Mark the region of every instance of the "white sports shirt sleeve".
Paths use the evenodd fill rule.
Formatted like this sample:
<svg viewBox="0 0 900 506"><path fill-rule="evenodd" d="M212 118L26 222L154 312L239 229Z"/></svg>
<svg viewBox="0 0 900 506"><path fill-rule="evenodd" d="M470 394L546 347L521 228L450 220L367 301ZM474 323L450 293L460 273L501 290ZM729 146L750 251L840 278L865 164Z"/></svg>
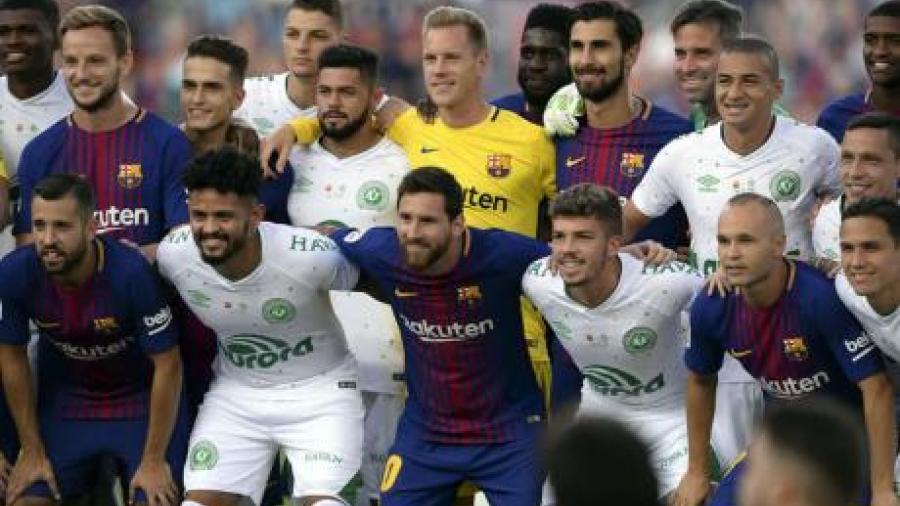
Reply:
<svg viewBox="0 0 900 506"><path fill-rule="evenodd" d="M285 123L298 117L316 118L316 110L315 106L304 109L299 108L290 98L287 93L287 81L288 73L246 78L244 82L245 98L240 107L234 112L233 116L250 123L261 137L268 136Z"/></svg>
<svg viewBox="0 0 900 506"><path fill-rule="evenodd" d="M819 258L823 258L835 261L840 261L840 253L839 238L841 219L841 211L842 199L838 198L831 201L820 209L813 226L813 240L815 256Z"/></svg>
<svg viewBox="0 0 900 506"><path fill-rule="evenodd" d="M845 274L841 271L835 279L836 292L844 304L859 321L881 351L896 361L900 362L900 305L890 315L882 315L875 310L864 296L857 295L847 279Z"/></svg>
<svg viewBox="0 0 900 506"><path fill-rule="evenodd" d="M348 352L343 332L332 309L329 289L350 289L357 283L358 270L341 255L332 241L314 231L263 222L259 226L262 249L262 262L252 273L238 281L227 280L203 261L188 226L173 230L160 244L158 259L161 274L174 284L189 307L203 323L215 331L219 342L219 352L214 367L217 382L231 382L245 386L268 388L291 385L337 367L347 358Z"/></svg>

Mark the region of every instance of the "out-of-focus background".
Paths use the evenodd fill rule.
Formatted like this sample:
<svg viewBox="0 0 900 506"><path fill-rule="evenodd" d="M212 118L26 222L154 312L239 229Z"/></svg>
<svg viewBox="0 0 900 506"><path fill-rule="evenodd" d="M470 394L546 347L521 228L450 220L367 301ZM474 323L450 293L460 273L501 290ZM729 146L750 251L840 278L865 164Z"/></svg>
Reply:
<svg viewBox="0 0 900 506"><path fill-rule="evenodd" d="M194 36L204 33L227 34L249 50L251 75L282 71L281 35L283 15L289 0L103 0L99 1L124 13L134 31L137 68L129 89L139 103L176 122L179 118L177 98L183 49ZM745 9L744 30L770 39L780 56L787 89L782 103L800 120L813 121L825 103L834 97L864 88L865 76L862 60L862 26L865 15L879 0L731 0ZM344 0L350 41L376 50L382 57L382 81L388 92L412 100L423 96L420 67L421 18L433 6L450 4L471 8L483 16L490 31L493 67L486 88L486 99L517 90L515 75L518 42L527 12L538 0L477 0L461 1L409 0ZM683 0L634 0L622 2L634 8L643 20L645 33L637 72L632 76L635 89L655 102L683 113L686 108L676 94L672 72L673 56L669 22ZM95 1L61 0L62 9ZM578 2L558 1L572 6Z"/></svg>

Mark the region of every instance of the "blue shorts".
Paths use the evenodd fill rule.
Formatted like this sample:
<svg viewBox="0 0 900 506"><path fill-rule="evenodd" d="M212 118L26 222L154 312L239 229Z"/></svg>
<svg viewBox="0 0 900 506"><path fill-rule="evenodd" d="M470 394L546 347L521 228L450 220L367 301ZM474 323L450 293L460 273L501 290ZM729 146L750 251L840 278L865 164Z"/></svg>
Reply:
<svg viewBox="0 0 900 506"><path fill-rule="evenodd" d="M747 453L743 453L730 468L723 477L719 485L708 502L708 506L738 506L739 490L740 484L747 470L748 461L745 457ZM865 484L860 492L859 499L854 503L860 505L869 505L871 501L869 485Z"/></svg>
<svg viewBox="0 0 900 506"><path fill-rule="evenodd" d="M541 493L544 476L538 457L539 443L536 436L507 443L480 445L441 444L404 437L399 435L393 446L386 462L381 488L381 506L450 506L454 501L458 487L465 481L469 481L482 490L491 504L506 506L539 506L541 499Z"/></svg>
<svg viewBox="0 0 900 506"><path fill-rule="evenodd" d="M51 462L62 499L80 496L90 491L94 485L97 465L102 456L112 457L125 481L126 485L130 482L140 463L147 432L148 419L107 420L62 420L57 418L45 417L40 420L40 427L46 452ZM183 468L186 455L189 431L185 409L180 409L167 451L167 461L177 486L181 489ZM27 489L24 495L29 496L50 497L50 490L46 483L40 482ZM136 501L146 501L143 491L137 490Z"/></svg>

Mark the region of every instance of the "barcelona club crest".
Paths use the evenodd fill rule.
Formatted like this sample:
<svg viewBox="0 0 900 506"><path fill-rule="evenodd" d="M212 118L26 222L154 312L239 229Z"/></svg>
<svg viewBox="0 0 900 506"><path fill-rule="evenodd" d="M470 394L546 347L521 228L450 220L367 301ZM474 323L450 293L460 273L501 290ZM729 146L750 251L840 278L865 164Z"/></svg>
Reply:
<svg viewBox="0 0 900 506"><path fill-rule="evenodd" d="M631 153L627 152L622 154L620 166L620 171L622 175L629 178L633 178L639 176L644 170L644 153Z"/></svg>
<svg viewBox="0 0 900 506"><path fill-rule="evenodd" d="M471 285L457 288L458 302L461 303L466 303L471 306L482 300L482 294L478 285Z"/></svg>
<svg viewBox="0 0 900 506"><path fill-rule="evenodd" d="M142 179L142 169L140 164L120 164L117 179L119 185L126 189L132 189L140 186Z"/></svg>
<svg viewBox="0 0 900 506"><path fill-rule="evenodd" d="M495 154L497 153L487 155L487 163L486 168L489 175L496 178L503 178L508 176L511 171L511 155L507 154Z"/></svg>
<svg viewBox="0 0 900 506"><path fill-rule="evenodd" d="M803 361L807 359L809 355L808 348L803 337L797 336L789 338L783 340L784 352L788 359L795 361Z"/></svg>

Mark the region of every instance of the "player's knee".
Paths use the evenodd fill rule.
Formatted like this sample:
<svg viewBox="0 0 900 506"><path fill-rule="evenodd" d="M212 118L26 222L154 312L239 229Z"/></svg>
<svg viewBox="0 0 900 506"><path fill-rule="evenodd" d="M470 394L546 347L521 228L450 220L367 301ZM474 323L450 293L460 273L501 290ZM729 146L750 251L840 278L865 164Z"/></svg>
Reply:
<svg viewBox="0 0 900 506"><path fill-rule="evenodd" d="M298 505L301 506L350 506L348 503L338 498L327 496L314 496L312 497L304 497L299 500Z"/></svg>

